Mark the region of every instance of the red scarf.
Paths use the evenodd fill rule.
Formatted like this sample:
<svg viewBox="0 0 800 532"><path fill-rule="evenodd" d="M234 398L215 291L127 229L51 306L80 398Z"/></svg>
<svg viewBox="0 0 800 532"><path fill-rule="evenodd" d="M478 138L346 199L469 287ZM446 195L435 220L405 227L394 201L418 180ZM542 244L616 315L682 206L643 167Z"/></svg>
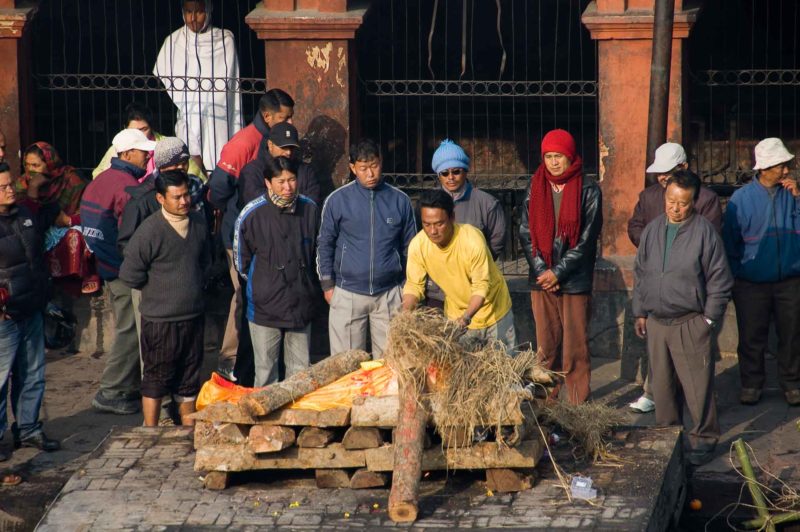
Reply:
<svg viewBox="0 0 800 532"><path fill-rule="evenodd" d="M552 258L554 235L566 240L569 249L577 245L580 233L581 219L582 159L578 155L564 173L557 177L553 177L542 162L532 177L529 206L529 227L531 239L532 253L535 258L538 250L548 267L552 267ZM557 232L553 204L551 183L564 186L558 221Z"/></svg>

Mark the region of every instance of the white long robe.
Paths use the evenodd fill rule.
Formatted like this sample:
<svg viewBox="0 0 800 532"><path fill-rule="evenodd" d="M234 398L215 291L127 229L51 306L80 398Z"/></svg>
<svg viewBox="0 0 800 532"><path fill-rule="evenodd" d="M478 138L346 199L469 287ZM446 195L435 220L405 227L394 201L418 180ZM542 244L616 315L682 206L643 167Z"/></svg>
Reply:
<svg viewBox="0 0 800 532"><path fill-rule="evenodd" d="M194 33L185 25L165 39L156 61L153 73L160 78L178 110L174 133L187 144L191 155L201 155L207 171L212 171L215 167L223 146L237 132L242 128L241 99L238 91L239 65L233 35L230 31L211 27L201 33Z"/></svg>

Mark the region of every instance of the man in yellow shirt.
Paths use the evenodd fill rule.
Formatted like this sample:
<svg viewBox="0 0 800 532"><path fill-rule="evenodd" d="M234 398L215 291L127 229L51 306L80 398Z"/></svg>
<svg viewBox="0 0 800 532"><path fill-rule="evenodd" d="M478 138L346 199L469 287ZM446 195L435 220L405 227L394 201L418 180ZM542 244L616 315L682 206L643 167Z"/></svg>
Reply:
<svg viewBox="0 0 800 532"><path fill-rule="evenodd" d="M412 310L424 298L426 277L430 277L445 293L445 316L468 329L467 336L485 340L499 340L511 350L516 346L516 339L510 294L507 286L492 257L482 233L470 225L455 223L453 198L442 190L434 190L426 193L420 201L423 230L414 237L409 246L406 273L407 278L403 293L403 310Z"/></svg>

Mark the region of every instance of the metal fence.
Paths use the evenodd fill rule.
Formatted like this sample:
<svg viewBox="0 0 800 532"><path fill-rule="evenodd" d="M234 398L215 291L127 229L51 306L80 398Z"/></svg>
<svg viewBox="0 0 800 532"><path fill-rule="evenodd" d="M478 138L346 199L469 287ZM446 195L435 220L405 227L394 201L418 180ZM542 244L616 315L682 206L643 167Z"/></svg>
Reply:
<svg viewBox="0 0 800 532"><path fill-rule="evenodd" d="M589 0L385 0L374 2L357 37L361 133L378 139L383 149L384 173L390 181L413 194L438 183L429 162L441 139L450 138L462 145L471 157L470 180L500 198L508 219L507 251L502 263L506 274L527 273L527 267L522 264L517 237L518 213L530 175L540 162L539 144L546 131L556 128L568 129L575 137L583 156L586 173L596 173L598 162L597 119L596 46L579 19Z"/></svg>
<svg viewBox="0 0 800 532"><path fill-rule="evenodd" d="M752 177L752 149L760 139L767 137L781 137L794 152L800 148L799 105L800 73L798 29L800 25L800 3L792 0L706 0L702 14L689 40L691 130L689 151L692 166L706 182L723 195L730 195L740 185Z"/></svg>
<svg viewBox="0 0 800 532"><path fill-rule="evenodd" d="M32 24L33 44L31 69L34 77L34 132L36 140L43 140L54 145L66 163L85 170L94 168L110 144L112 138L124 125L123 111L127 104L134 101L146 104L154 113L153 129L163 134L174 134L176 107L165 91L164 82L152 74L157 55L165 39L183 25L181 2L158 0L43 0ZM264 93L265 65L263 45L243 21L255 4L254 0L212 0L211 25L231 30L238 53L241 78L230 82L211 76L188 78L177 77L166 80L167 88L212 91L232 91L242 94L243 123L249 122L256 111L259 96Z"/></svg>

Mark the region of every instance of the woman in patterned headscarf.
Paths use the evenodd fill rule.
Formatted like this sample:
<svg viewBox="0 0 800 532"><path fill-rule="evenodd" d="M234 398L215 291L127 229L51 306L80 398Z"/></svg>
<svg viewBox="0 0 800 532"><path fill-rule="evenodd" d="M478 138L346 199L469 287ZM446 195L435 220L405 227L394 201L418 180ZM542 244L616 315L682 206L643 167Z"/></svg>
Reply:
<svg viewBox="0 0 800 532"><path fill-rule="evenodd" d="M61 210L54 227L49 228L46 234L46 258L50 274L55 278L77 276L82 279L82 292L87 294L95 292L99 289L99 279L95 273L92 255L85 243L80 230L75 227L80 225L80 202L83 191L88 183L73 167L64 164L56 151L50 144L43 142L36 142L25 150L23 159L26 173L17 181L18 192L25 197L27 202L33 210L44 204L57 203Z"/></svg>

